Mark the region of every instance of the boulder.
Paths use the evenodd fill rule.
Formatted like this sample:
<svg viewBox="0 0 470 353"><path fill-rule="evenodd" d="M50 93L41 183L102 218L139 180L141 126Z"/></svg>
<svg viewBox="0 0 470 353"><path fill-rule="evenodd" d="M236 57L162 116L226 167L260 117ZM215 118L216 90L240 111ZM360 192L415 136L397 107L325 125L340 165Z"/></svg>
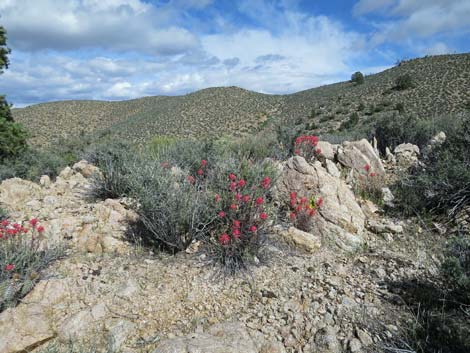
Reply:
<svg viewBox="0 0 470 353"><path fill-rule="evenodd" d="M394 150L395 155L398 163L405 166L410 166L416 162L420 153L420 151L419 147L410 143L405 143L397 146Z"/></svg>
<svg viewBox="0 0 470 353"><path fill-rule="evenodd" d="M49 311L59 306L65 301L69 294L68 287L69 279L51 279L40 281L34 288L22 301L16 308L10 308L0 313L0 352L5 353L13 353L27 351L42 344L55 337L56 334L53 328L53 324L49 315Z"/></svg>
<svg viewBox="0 0 470 353"><path fill-rule="evenodd" d="M326 169L330 175L331 174L334 177L340 178L341 174L338 168L334 162L328 159L325 161Z"/></svg>
<svg viewBox="0 0 470 353"><path fill-rule="evenodd" d="M359 173L364 173L364 169L366 165L370 165L370 172L374 172L378 175L384 175L385 171L384 167L379 157L370 143L365 138L359 141L349 142L348 141L344 142L342 147L338 151L337 158L341 164L358 172Z"/></svg>
<svg viewBox="0 0 470 353"><path fill-rule="evenodd" d="M317 146L321 151L321 155L325 157L328 160L334 161L339 147L339 145L332 144L328 142L324 141L319 141L317 145Z"/></svg>
<svg viewBox="0 0 470 353"><path fill-rule="evenodd" d="M81 160L73 165L72 169L76 172L84 176L82 177L88 178L92 177L94 175L100 175L101 173L97 167L89 163L85 160Z"/></svg>
<svg viewBox="0 0 470 353"><path fill-rule="evenodd" d="M297 192L298 196L321 198L325 201L312 221L314 225L311 233L319 237L323 240L329 240L341 248L348 251L354 250L363 243L362 237L364 230L365 216L353 193L342 179L334 177L323 168L320 163L310 164L302 157L294 156L284 163L282 172L276 186L276 196L280 202L285 203L289 201L290 192Z"/></svg>
<svg viewBox="0 0 470 353"><path fill-rule="evenodd" d="M15 211L19 211L28 202L35 199L41 198L43 192L41 187L35 183L17 178L11 178L3 181L0 185L0 204L6 204L10 210Z"/></svg>
<svg viewBox="0 0 470 353"><path fill-rule="evenodd" d="M287 243L290 243L303 250L307 252L312 253L316 252L321 246L321 241L320 236L305 232L294 227L289 227L287 230L278 228L274 228L280 236L282 236Z"/></svg>

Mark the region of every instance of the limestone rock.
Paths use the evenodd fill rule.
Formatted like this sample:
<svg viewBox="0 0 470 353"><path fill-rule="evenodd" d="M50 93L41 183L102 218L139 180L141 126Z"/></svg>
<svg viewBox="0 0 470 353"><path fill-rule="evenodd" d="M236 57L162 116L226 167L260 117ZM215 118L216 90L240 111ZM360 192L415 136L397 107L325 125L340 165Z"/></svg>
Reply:
<svg viewBox="0 0 470 353"><path fill-rule="evenodd" d="M398 163L403 166L408 167L415 163L418 159L419 153L420 155L420 151L419 147L410 143L405 143L397 146L394 150L395 155Z"/></svg>
<svg viewBox="0 0 470 353"><path fill-rule="evenodd" d="M53 338L55 334L51 327L47 316L42 306L38 304L27 305L21 304L18 307L5 310L0 315L0 352L5 353L14 353L28 351L37 346Z"/></svg>
<svg viewBox="0 0 470 353"><path fill-rule="evenodd" d="M348 141L344 142L342 148L339 149L337 157L341 164L354 170L359 173L364 173L364 169L365 165L370 165L371 169L370 171L375 173L378 175L384 175L385 171L384 167L379 157L372 146L365 138L359 141L349 142Z"/></svg>
<svg viewBox="0 0 470 353"><path fill-rule="evenodd" d="M20 211L23 205L32 200L40 198L42 195L42 188L38 185L32 182L20 179L21 178L11 178L3 181L0 185L0 203L8 206L8 208L14 211Z"/></svg>
<svg viewBox="0 0 470 353"><path fill-rule="evenodd" d="M326 165L326 169L331 176L338 178L342 175L341 174L338 168L335 163L328 159L327 159L325 163Z"/></svg>
<svg viewBox="0 0 470 353"><path fill-rule="evenodd" d="M225 323L216 325L210 328L208 333L198 333L182 337L165 340L161 342L153 353L195 353L199 352L210 353L260 353L244 326L238 323Z"/></svg>
<svg viewBox="0 0 470 353"><path fill-rule="evenodd" d="M287 231L282 229L277 233L284 238L286 242L291 243L303 250L312 253L316 252L321 246L321 240L318 235L311 234L298 229L294 227L289 227Z"/></svg>
<svg viewBox="0 0 470 353"><path fill-rule="evenodd" d="M94 175L99 175L101 174L98 168L94 165L90 164L85 160L81 160L73 165L72 169L76 172L80 173L83 177L88 178L92 177Z"/></svg>
<svg viewBox="0 0 470 353"><path fill-rule="evenodd" d="M338 150L339 145L332 144L328 142L324 141L319 141L317 145L317 146L321 151L321 155L325 157L327 160L334 161Z"/></svg>
<svg viewBox="0 0 470 353"><path fill-rule="evenodd" d="M367 228L372 231L378 234L387 233L399 234L403 233L403 226L396 224L391 221L385 219L379 220L377 220L369 219L367 223Z"/></svg>
<svg viewBox="0 0 470 353"><path fill-rule="evenodd" d="M49 176L47 175L42 175L40 179L40 185L45 188L49 188L51 185L51 180Z"/></svg>
<svg viewBox="0 0 470 353"><path fill-rule="evenodd" d="M276 187L277 191L277 197L280 202L288 202L290 192L295 191L300 196L313 197L317 198L322 197L324 201L323 205L313 219L314 226L311 233L321 237L322 241L327 239L334 243L341 248L349 251L355 249L363 243L362 236L364 229L365 216L357 202L353 193L343 180L332 176L318 163L312 165L307 163L304 158L297 156L291 158L286 162Z"/></svg>

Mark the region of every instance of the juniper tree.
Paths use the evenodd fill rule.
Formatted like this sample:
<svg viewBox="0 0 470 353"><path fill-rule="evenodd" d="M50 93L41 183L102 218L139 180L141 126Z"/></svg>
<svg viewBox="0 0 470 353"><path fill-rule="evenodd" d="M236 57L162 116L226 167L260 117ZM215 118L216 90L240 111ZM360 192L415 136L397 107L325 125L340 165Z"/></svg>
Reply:
<svg viewBox="0 0 470 353"><path fill-rule="evenodd" d="M11 113L10 106L3 95L0 95L0 161L6 158L13 157L25 150L26 146L26 132L20 124L14 122L13 117ZM0 74L2 74L4 69L7 69L9 65L9 60L8 56L11 51L7 46L7 39L5 27L0 26Z"/></svg>

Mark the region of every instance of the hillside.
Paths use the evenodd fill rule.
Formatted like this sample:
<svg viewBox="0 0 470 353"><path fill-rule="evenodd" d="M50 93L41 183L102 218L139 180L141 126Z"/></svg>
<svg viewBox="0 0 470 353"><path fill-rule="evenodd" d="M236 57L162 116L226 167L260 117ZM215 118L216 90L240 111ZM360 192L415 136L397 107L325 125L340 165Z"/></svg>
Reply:
<svg viewBox="0 0 470 353"><path fill-rule="evenodd" d="M468 109L470 99L470 54L457 54L428 57L406 61L390 69L366 77L364 85L356 85L348 81L320 87L288 95L267 95L233 87L209 88L182 96L159 96L116 102L90 101L66 101L40 104L13 110L14 118L29 128L32 144L46 144L57 138L91 133L98 134L109 132L118 138L142 141L155 135L198 136L217 136L223 134L242 135L257 130L268 118L283 125L302 122L312 129L320 127L320 131L334 130L354 112L358 112L360 121L371 120L377 116L397 109L397 104L401 104L405 111L425 118ZM406 74L411 74L415 87L401 91L393 89L396 78Z"/></svg>

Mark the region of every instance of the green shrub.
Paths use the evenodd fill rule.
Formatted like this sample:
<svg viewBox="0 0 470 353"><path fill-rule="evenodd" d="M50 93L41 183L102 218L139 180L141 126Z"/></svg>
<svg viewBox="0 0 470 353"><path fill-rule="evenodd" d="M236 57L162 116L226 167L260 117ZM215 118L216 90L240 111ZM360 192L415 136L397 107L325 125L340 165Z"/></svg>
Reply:
<svg viewBox="0 0 470 353"><path fill-rule="evenodd" d="M353 112L355 113L352 113L348 120L342 122L339 129L342 130L346 130L350 129L354 127L358 124L359 120L359 116L357 112Z"/></svg>
<svg viewBox="0 0 470 353"><path fill-rule="evenodd" d="M396 110L401 114L403 114L405 111L405 107L403 103L401 102L400 102L395 105L395 110Z"/></svg>
<svg viewBox="0 0 470 353"><path fill-rule="evenodd" d="M17 156L23 152L27 148L26 142L27 134L25 129L19 124L12 121L8 121L5 117L0 116L0 161L9 158L13 158Z"/></svg>
<svg viewBox="0 0 470 353"><path fill-rule="evenodd" d="M412 88L415 86L414 81L411 75L409 74L405 74L398 76L395 81L395 87L393 87L397 90L404 90Z"/></svg>
<svg viewBox="0 0 470 353"><path fill-rule="evenodd" d="M445 254L446 256L444 263L443 261L442 269L444 276L455 286L463 290L463 292L468 293L468 297L470 301L470 234L462 234L461 236L455 237L448 242Z"/></svg>
<svg viewBox="0 0 470 353"><path fill-rule="evenodd" d="M387 113L375 121L372 135L376 137L378 142L378 147L381 153L385 153L386 147L390 147L392 150L398 145L402 143L410 143L418 145L420 148L424 148L435 134L440 131L446 131L453 122L451 117L446 117L431 119L420 118L412 114L403 115L394 113Z"/></svg>
<svg viewBox="0 0 470 353"><path fill-rule="evenodd" d="M470 204L470 155L467 150L470 145L470 114L457 119L448 119L452 124L446 129L447 139L441 146L433 148L424 155L423 163L410 170L410 174L399 182L396 187L397 194L406 199L407 205L417 210L425 210L433 212L446 214L452 217L459 211ZM416 195L411 200L409 194Z"/></svg>
<svg viewBox="0 0 470 353"><path fill-rule="evenodd" d="M44 231L44 227L39 225L37 219L32 219L27 225L18 223L12 224L7 220L3 220L0 224L0 312L10 305L14 305L32 289L42 275L42 271L52 262L64 255L64 248L60 246L53 247L42 244L39 235Z"/></svg>
<svg viewBox="0 0 470 353"><path fill-rule="evenodd" d="M357 84L363 84L364 82L364 75L360 72L359 71L352 74L351 78L351 82Z"/></svg>

